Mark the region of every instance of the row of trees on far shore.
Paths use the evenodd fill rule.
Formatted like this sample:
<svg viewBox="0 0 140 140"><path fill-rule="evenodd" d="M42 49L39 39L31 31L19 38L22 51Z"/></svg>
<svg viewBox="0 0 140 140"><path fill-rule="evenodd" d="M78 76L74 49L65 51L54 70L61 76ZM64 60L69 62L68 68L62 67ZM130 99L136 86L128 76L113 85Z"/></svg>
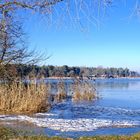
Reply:
<svg viewBox="0 0 140 140"><path fill-rule="evenodd" d="M138 72L129 70L128 68L116 68L110 67L112 68L95 67L70 67L66 65L62 66L56 66L50 65L46 66L30 65L18 65L17 68L18 74L22 77L30 76L31 78L32 76L39 77L73 77L77 76L82 77L91 77L89 76L96 77L104 77L108 78L113 77L136 77L140 76Z"/></svg>

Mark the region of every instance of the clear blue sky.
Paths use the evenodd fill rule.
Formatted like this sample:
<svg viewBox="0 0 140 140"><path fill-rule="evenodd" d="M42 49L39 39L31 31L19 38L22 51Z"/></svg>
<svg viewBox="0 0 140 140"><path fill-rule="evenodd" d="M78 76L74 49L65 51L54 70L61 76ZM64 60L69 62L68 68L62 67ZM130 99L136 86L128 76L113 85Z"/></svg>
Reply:
<svg viewBox="0 0 140 140"><path fill-rule="evenodd" d="M132 14L135 4L131 1L133 0L128 0L126 5L122 3L117 5L116 5L109 9L105 17L103 18L99 27L92 25L89 28L90 32L84 32L77 30L74 28L64 29L62 26L60 30L52 27L48 28L45 22L36 20L36 18L31 18L26 24L26 31L29 36L29 48L35 48L41 52L42 51L48 52L45 55L52 55L50 59L43 63L46 65L54 65L61 66L59 65L80 66L90 66L94 67L98 66L109 67L127 67L131 69L140 71L140 21L138 17L132 16L130 19L130 15Z"/></svg>

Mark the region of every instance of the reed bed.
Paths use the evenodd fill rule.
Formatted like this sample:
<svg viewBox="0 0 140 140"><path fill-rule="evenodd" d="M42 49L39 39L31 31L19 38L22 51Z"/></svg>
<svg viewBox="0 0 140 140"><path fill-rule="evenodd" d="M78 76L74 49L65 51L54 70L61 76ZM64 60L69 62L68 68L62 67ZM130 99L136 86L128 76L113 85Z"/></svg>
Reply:
<svg viewBox="0 0 140 140"><path fill-rule="evenodd" d="M0 84L0 112L5 113L22 113L20 114L26 113L30 113L43 112L49 110L50 106L49 101L48 103L48 99L49 93L48 92L49 90L47 84L46 84L43 82L42 82L38 84L34 81L29 84L26 84L20 81L21 82L14 82L11 84L10 85L6 83Z"/></svg>
<svg viewBox="0 0 140 140"><path fill-rule="evenodd" d="M57 83L53 84L51 84L51 89L53 90L54 88L56 92L55 93L51 93L50 95L49 102L52 104L60 103L61 102L65 100L66 100L67 96L67 91L65 86L65 82L63 80L59 80Z"/></svg>
<svg viewBox="0 0 140 140"><path fill-rule="evenodd" d="M58 82L57 87L57 93L55 97L55 99L57 102L61 102L67 98L67 92L65 88L65 83L63 81L59 81L61 82Z"/></svg>
<svg viewBox="0 0 140 140"><path fill-rule="evenodd" d="M66 88L66 83L62 80L58 81L56 84L56 93L52 95L52 88L53 83L46 83L43 79L41 80L37 80L33 79L35 80L29 80L29 82L23 82L22 80L17 82L12 82L11 84L5 83L0 83L0 113L3 114L3 113L8 114L10 113L15 114L29 114L41 112L47 112L51 107L54 103L58 103L63 101L67 99L68 92ZM73 85L71 88L73 94L72 95L72 101L84 101L82 100L90 101L96 98L97 93L93 84L89 82L85 81L75 81Z"/></svg>
<svg viewBox="0 0 140 140"><path fill-rule="evenodd" d="M83 82L79 81L75 81L73 87L73 93L72 100L75 101L91 101L97 98L97 93L94 85L88 81L81 81Z"/></svg>

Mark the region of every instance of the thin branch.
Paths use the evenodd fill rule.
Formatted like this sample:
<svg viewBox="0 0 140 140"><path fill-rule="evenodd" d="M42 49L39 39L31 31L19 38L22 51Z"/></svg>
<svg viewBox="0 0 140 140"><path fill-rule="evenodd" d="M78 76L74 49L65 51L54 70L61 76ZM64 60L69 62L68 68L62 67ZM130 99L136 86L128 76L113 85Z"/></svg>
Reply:
<svg viewBox="0 0 140 140"><path fill-rule="evenodd" d="M43 8L54 5L60 2L65 1L63 0L55 0L48 2L49 1L41 2L32 2L32 4L28 3L15 1L11 2L5 2L4 4L0 4L0 9L4 8L8 6L15 6L25 8L32 9L33 10L38 7L39 8Z"/></svg>

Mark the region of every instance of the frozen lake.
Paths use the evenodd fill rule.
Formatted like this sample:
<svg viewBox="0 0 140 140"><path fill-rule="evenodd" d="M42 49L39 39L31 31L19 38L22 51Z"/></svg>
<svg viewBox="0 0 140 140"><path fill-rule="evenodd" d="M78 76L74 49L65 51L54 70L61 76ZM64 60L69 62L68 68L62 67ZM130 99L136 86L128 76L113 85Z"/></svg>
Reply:
<svg viewBox="0 0 140 140"><path fill-rule="evenodd" d="M23 125L26 130L36 129L34 130L41 130L40 132L47 135L51 136L53 135L71 137L89 136L96 135L118 134L122 135L123 134L132 134L140 131L140 79L103 79L101 80L96 80L95 82L96 88L99 93L100 98L98 100L90 102L79 102L75 103L70 100L60 103L56 105L47 113L39 113L32 116L10 115L0 115L0 119L1 123L5 123L10 126L23 128Z"/></svg>

